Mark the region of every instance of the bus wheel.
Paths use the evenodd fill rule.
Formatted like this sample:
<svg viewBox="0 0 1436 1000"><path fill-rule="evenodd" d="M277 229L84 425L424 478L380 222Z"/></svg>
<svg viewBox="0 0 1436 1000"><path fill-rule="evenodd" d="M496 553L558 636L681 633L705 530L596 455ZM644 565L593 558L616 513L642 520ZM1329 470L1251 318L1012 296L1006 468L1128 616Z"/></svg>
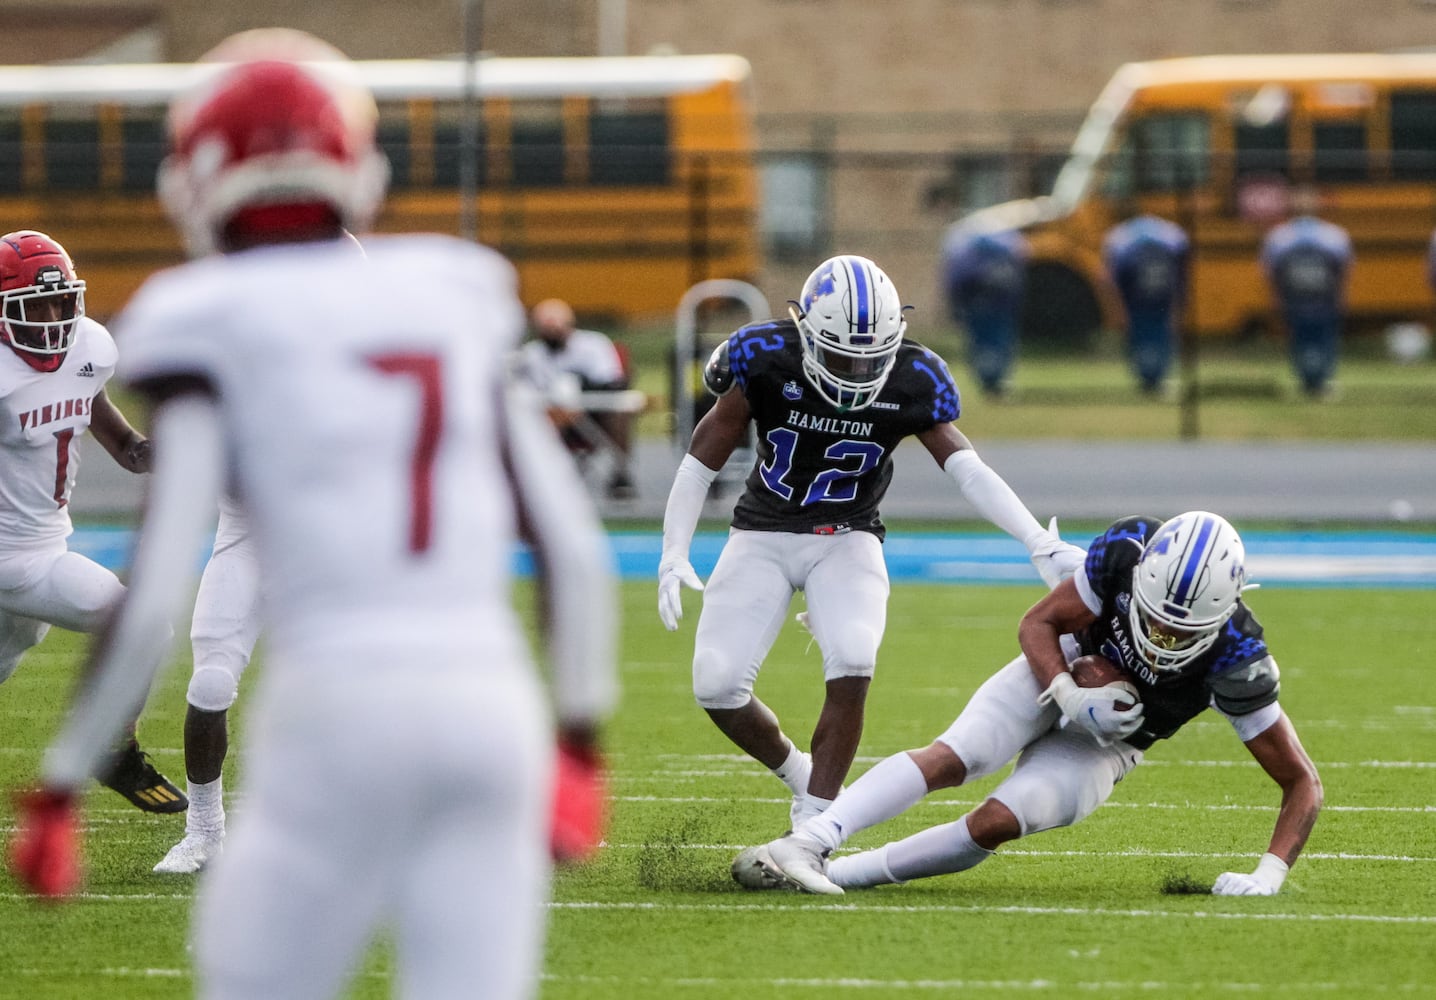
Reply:
<svg viewBox="0 0 1436 1000"><path fill-rule="evenodd" d="M1094 291L1083 277L1064 265L1038 262L1028 267L1021 326L1023 341L1027 345L1070 350L1088 350L1095 344L1101 326L1101 309Z"/></svg>

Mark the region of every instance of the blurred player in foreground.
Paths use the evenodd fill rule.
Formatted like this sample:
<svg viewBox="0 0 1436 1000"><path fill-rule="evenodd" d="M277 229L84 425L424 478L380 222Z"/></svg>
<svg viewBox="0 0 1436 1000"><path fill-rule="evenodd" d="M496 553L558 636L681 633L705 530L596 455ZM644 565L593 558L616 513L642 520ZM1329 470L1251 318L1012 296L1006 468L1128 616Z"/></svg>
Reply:
<svg viewBox="0 0 1436 1000"><path fill-rule="evenodd" d="M704 595L692 663L694 697L727 738L782 779L793 795L789 818L794 825L824 809L838 794L861 739L866 698L885 628L889 582L881 544L886 531L878 510L892 478L894 448L909 435L921 442L979 514L1023 543L1049 587L1080 564L1083 552L1040 525L1002 478L984 463L955 423L960 411L959 393L942 359L905 336L904 306L889 277L869 258L841 254L822 263L809 276L789 318L749 324L721 344L705 369L705 382L719 400L699 422L674 479L665 511L657 606L662 623L672 632L682 614L681 586L705 589L688 558L691 542L710 484L755 423L758 456L734 511L731 531ZM773 711L753 694L754 681L799 588L806 594L806 621L822 653L825 699L807 754L784 733Z"/></svg>
<svg viewBox="0 0 1436 1000"><path fill-rule="evenodd" d="M9 351L0 350L0 561L0 683L13 673L26 651L40 643L52 625L89 634L99 630L125 589L113 572L68 549L67 540L73 529L68 507L79 464L81 438L87 429L120 466L136 474L150 471L150 445L109 399L104 387L116 368L117 350L107 329L84 314L84 288L64 247L44 233L26 229L0 236L0 335ZM185 796L156 770L136 741L132 718L129 731L98 773L101 781L144 811L167 813L185 810Z"/></svg>
<svg viewBox="0 0 1436 1000"><path fill-rule="evenodd" d="M252 657L261 630L258 556L247 517L236 497L221 496L213 548L200 579L191 622L192 675L187 688L183 742L189 798L184 835L152 869L160 874L191 874L204 868L222 850L226 827L222 773L229 746L228 712L238 698L239 682ZM349 234L345 235L356 253L362 254L362 246Z"/></svg>
<svg viewBox="0 0 1436 1000"><path fill-rule="evenodd" d="M60 895L75 886L75 796L165 651L164 626L182 606L194 554L211 520L226 467L248 514L259 557L268 651L246 747L246 804L196 900L195 959L200 997L281 999L335 996L381 925L394 926L398 994L427 998L532 996L541 957L550 843L566 856L595 848L602 801L595 728L614 700L615 595L605 538L588 499L537 400L511 395L503 372L524 325L512 267L494 252L443 236L377 238L356 256L343 231L365 232L380 207L387 171L374 142L375 103L328 46L298 33L266 30L226 42L221 66L171 108L171 155L162 171L161 196L198 260L152 278L121 317L125 378L154 400L155 468L128 601L98 654L100 668L45 757L43 789L28 802L13 856L21 877L38 892ZM542 563L559 735L557 762L544 692L510 596L510 559L519 524L528 531Z"/></svg>
<svg viewBox="0 0 1436 1000"><path fill-rule="evenodd" d="M1164 522L1135 516L1117 521L1092 543L1084 568L1029 609L1019 626L1020 655L981 686L949 729L928 747L890 756L865 773L829 809L777 841L743 852L733 871L749 888L793 887L822 894L968 870L987 859L1002 844L1040 831L1071 825L1095 811L1156 740L1167 738L1210 706L1227 718L1252 755L1281 789L1281 802L1269 846L1252 873L1223 872L1211 889L1217 895L1275 895L1307 840L1323 801L1319 776L1278 702L1278 671L1257 620L1239 596L1246 587L1243 543L1230 524L1217 515L1194 510ZM930 793L994 774L1017 756L1015 769L982 804L962 818L869 851L828 861L828 854L857 832L898 815ZM1094 653L1115 665L1121 676L1101 686L1079 687L1068 669L1074 659Z"/></svg>

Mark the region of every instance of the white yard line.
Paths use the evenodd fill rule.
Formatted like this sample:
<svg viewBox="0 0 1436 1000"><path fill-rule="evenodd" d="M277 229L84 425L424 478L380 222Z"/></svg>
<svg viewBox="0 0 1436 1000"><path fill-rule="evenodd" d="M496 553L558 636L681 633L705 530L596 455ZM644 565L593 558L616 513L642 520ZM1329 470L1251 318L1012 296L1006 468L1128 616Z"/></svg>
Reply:
<svg viewBox="0 0 1436 1000"><path fill-rule="evenodd" d="M816 989L840 991L899 990L947 993L968 990L1058 993L1072 991L1110 995L1132 992L1186 992L1195 988L1261 996L1282 993L1300 996L1319 993L1359 993L1371 988L1372 983L1315 981L1278 983L1217 981L1213 982L1134 980L1069 981L1052 978L1025 980L935 979L904 980L848 977L838 978L805 978L627 977L573 976L546 974L541 977L544 982L600 986L632 985L708 989L720 987L741 991L764 989ZM1427 983L1381 984L1382 992L1422 993L1431 990Z"/></svg>
<svg viewBox="0 0 1436 1000"><path fill-rule="evenodd" d="M1312 923L1370 923L1400 925L1436 925L1436 915L1355 914L1351 913L1298 913L1265 911L1251 912L1192 911L1090 907L1065 907L948 905L830 904L811 897L800 902L732 903L697 904L664 902L576 901L549 903L550 909L571 911L728 912L754 912L866 914L877 913L902 914L950 914L1036 916L1068 916L1141 919L1164 918L1199 920L1242 920Z"/></svg>

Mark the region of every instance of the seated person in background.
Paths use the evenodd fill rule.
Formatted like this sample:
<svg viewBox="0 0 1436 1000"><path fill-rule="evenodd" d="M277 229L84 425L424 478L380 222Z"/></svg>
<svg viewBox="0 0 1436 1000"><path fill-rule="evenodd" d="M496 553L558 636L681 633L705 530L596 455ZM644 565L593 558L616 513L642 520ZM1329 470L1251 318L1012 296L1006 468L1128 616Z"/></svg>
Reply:
<svg viewBox="0 0 1436 1000"><path fill-rule="evenodd" d="M622 408L583 410L577 397L580 392L622 391L628 388L628 378L622 358L611 339L601 332L576 328L574 311L566 301L554 298L541 301L530 312L534 339L522 346L521 371L547 396L550 412L571 451L584 452L595 450L594 430L601 432L613 446L615 466L607 488L611 497L624 500L635 495L630 469L630 433L632 413Z"/></svg>

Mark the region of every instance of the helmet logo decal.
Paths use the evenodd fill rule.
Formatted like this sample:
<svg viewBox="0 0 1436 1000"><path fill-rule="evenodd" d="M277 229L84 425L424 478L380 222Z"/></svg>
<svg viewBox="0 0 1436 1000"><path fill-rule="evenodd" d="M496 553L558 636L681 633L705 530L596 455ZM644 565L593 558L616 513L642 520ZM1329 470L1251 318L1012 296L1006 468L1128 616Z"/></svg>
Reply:
<svg viewBox="0 0 1436 1000"><path fill-rule="evenodd" d="M1171 600L1178 605L1186 605L1196 598L1195 591L1201 587L1215 531L1215 524L1211 519L1203 518L1199 523L1199 529L1191 544L1188 554L1182 565L1181 575Z"/></svg>
<svg viewBox="0 0 1436 1000"><path fill-rule="evenodd" d="M857 333L868 333L870 325L871 301L872 296L870 276L866 273L866 269L862 264L854 262L852 267L853 279L853 292L855 312L855 328Z"/></svg>
<svg viewBox="0 0 1436 1000"><path fill-rule="evenodd" d="M836 277L833 271L837 261L834 259L827 262L825 266L810 279L810 289L802 304L804 312L808 311L819 298L836 292Z"/></svg>

